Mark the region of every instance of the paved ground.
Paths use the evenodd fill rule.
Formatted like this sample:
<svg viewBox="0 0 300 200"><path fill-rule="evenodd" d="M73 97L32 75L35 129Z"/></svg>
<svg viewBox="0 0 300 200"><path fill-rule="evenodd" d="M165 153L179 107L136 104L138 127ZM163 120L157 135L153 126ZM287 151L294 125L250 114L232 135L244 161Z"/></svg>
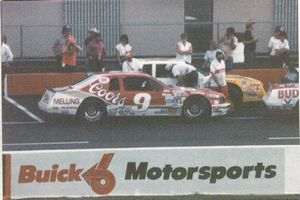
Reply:
<svg viewBox="0 0 300 200"><path fill-rule="evenodd" d="M161 117L109 118L103 122L95 124L86 124L72 117L51 116L38 110L37 103L40 97L28 96L30 97L13 97L11 98L45 122L41 123L25 114L6 100L3 100L3 151L22 150L31 150L66 149L105 148L132 147L184 146L249 145L277 145L300 144L299 129L299 115L279 115L271 117L267 114L262 104L258 103L245 105L240 109L228 116L213 119L206 121L187 121L180 118L172 117Z"/></svg>

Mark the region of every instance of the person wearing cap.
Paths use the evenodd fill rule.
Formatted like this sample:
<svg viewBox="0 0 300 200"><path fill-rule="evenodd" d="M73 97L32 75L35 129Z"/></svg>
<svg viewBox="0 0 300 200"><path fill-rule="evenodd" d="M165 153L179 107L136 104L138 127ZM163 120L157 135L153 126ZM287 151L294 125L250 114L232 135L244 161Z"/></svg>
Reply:
<svg viewBox="0 0 300 200"><path fill-rule="evenodd" d="M216 58L210 65L211 83L210 87L212 88L210 89L223 93L227 100L229 100L228 97L229 97L228 93L228 89L226 81L226 69L224 59L224 53L221 51L217 51L216 54Z"/></svg>
<svg viewBox="0 0 300 200"><path fill-rule="evenodd" d="M288 42L284 40L281 39L283 38L282 36L284 31L282 27L280 26L276 26L273 36L270 39L268 44L268 48L270 55L270 62L272 66L277 67L281 67L283 64L282 60L282 56L280 56L284 53L288 53L287 52L289 49Z"/></svg>
<svg viewBox="0 0 300 200"><path fill-rule="evenodd" d="M62 49L64 45L66 42L65 32L69 31L67 30L67 26L63 26L61 33L61 36L56 39L54 44L52 48L53 53L56 59L57 65L57 69L60 70L62 65L62 55L63 57Z"/></svg>
<svg viewBox="0 0 300 200"><path fill-rule="evenodd" d="M192 45L187 39L187 35L186 33L182 33L180 37L181 39L182 40L178 42L176 46L176 57L177 59L181 59L185 61L186 63L191 64L192 62L192 56L193 50Z"/></svg>
<svg viewBox="0 0 300 200"><path fill-rule="evenodd" d="M77 59L77 52L81 50L79 46L77 46L75 38L72 34L71 36L71 27L69 26L64 26L63 29L63 34L66 39L66 41L62 48L62 54L63 52L62 61L62 65L63 71L72 72L76 71Z"/></svg>
<svg viewBox="0 0 300 200"><path fill-rule="evenodd" d="M128 53L132 53L132 47L129 43L128 35L126 34L122 34L120 37L120 43L116 45L115 50L116 59L119 66L122 66L124 61L126 60L126 54Z"/></svg>
<svg viewBox="0 0 300 200"><path fill-rule="evenodd" d="M101 39L101 35L99 31L95 28L94 28L90 30L91 36L90 40L87 46L87 51L88 65L89 67L93 67L103 71L105 71L105 69L102 69L102 64L105 53L105 49L103 40Z"/></svg>
<svg viewBox="0 0 300 200"><path fill-rule="evenodd" d="M221 50L223 51L225 56L225 60L226 70L230 71L233 67L233 58L232 56L233 52L237 46L238 44L238 40L236 36L235 35L235 31L233 27L230 27L226 29L226 33L224 37L220 38L218 42Z"/></svg>
<svg viewBox="0 0 300 200"><path fill-rule="evenodd" d="M134 58L133 58L132 54L128 52L127 54L126 52L125 58L126 56L126 60L123 62L122 67L122 71L125 72L132 72L141 71L141 67L139 62L138 59Z"/></svg>
<svg viewBox="0 0 300 200"><path fill-rule="evenodd" d="M198 74L197 69L193 66L189 64L185 63L180 63L178 64L170 64L166 65L165 69L173 75L177 80L177 86L192 87L197 87L198 83Z"/></svg>
<svg viewBox="0 0 300 200"><path fill-rule="evenodd" d="M256 43L260 40L254 38L252 33L254 29L253 24L255 24L255 22L253 22L250 20L248 21L247 21L245 25L246 25L246 30L244 33L244 42L243 40L244 48L244 54L245 58L244 65L246 67L253 67L254 65L255 53L256 47Z"/></svg>

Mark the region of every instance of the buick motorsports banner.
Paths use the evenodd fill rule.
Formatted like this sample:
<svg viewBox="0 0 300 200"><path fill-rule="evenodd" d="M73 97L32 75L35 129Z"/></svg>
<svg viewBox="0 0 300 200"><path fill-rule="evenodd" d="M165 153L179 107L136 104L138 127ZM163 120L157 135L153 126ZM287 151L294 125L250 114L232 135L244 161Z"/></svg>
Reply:
<svg viewBox="0 0 300 200"><path fill-rule="evenodd" d="M263 147L258 148L250 147L215 147L211 148L199 147L189 147L185 148L157 148L123 149L87 150L65 151L17 152L10 152L4 155L4 188L6 197L16 198L37 197L63 197L99 196L148 195L168 195L203 194L284 194L286 190L286 156L284 147L273 148Z"/></svg>

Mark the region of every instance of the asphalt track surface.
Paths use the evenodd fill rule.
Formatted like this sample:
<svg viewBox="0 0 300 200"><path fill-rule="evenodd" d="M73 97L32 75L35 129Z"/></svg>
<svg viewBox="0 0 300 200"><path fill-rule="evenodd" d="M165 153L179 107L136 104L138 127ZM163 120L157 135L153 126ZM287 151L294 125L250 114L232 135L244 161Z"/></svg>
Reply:
<svg viewBox="0 0 300 200"><path fill-rule="evenodd" d="M204 121L188 121L178 117L128 117L108 118L101 123L91 124L84 123L76 118L72 117L52 115L47 114L39 110L37 106L40 97L32 96L21 97L9 97L24 107L43 121L41 122L29 116L7 100L2 98L2 124L3 151L36 150L71 149L107 148L160 147L196 146L267 145L300 145L299 126L299 114L287 115L288 114L272 115L266 114L267 112L262 103L251 103L245 104L239 109L229 115Z"/></svg>

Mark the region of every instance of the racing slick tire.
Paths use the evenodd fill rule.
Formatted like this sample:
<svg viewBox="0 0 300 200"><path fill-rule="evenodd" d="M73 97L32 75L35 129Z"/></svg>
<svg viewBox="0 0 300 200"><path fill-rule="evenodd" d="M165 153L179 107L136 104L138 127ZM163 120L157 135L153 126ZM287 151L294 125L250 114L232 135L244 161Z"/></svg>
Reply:
<svg viewBox="0 0 300 200"><path fill-rule="evenodd" d="M80 105L78 116L82 119L87 122L93 123L104 119L107 113L105 105L102 101L94 98L90 98L90 99L83 100L85 101Z"/></svg>
<svg viewBox="0 0 300 200"><path fill-rule="evenodd" d="M211 107L208 101L203 97L202 97L196 96L198 97L192 97L186 100L186 101L183 106L182 114L184 118L189 119L207 119L211 117Z"/></svg>
<svg viewBox="0 0 300 200"><path fill-rule="evenodd" d="M298 116L299 114L299 101L298 101L295 106L293 110L294 110L294 114L295 112Z"/></svg>
<svg viewBox="0 0 300 200"><path fill-rule="evenodd" d="M228 84L229 96L230 101L231 101L235 108L239 108L241 105L243 100L243 96L242 92L239 87L233 84Z"/></svg>

